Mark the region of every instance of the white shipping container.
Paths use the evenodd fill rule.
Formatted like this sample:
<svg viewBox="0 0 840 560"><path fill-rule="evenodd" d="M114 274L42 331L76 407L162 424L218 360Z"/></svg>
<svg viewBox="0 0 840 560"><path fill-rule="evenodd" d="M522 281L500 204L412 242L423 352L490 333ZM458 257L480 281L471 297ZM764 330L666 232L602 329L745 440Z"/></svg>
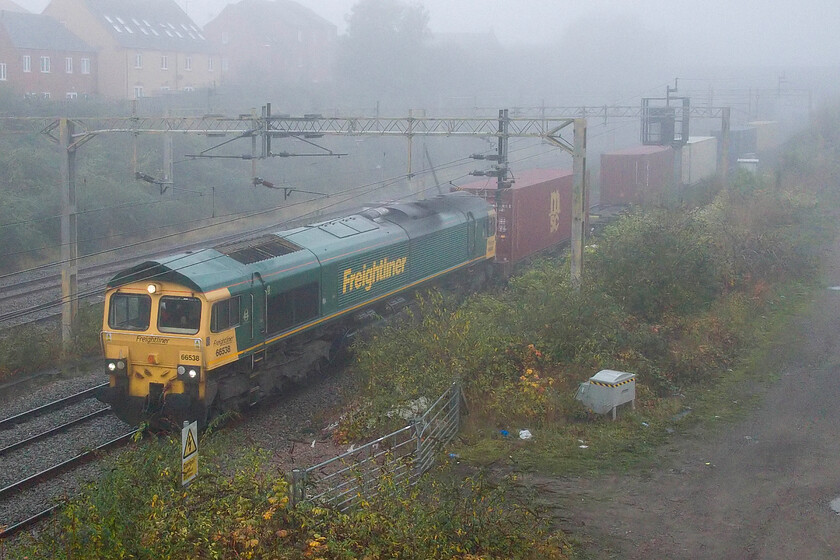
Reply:
<svg viewBox="0 0 840 560"><path fill-rule="evenodd" d="M779 139L778 122L774 121L754 121L747 124L756 129L756 149L760 152L777 148L779 144Z"/></svg>
<svg viewBox="0 0 840 560"><path fill-rule="evenodd" d="M687 143L682 146L681 163L681 182L685 185L692 185L714 176L717 170L717 138L710 136L694 136L689 138Z"/></svg>

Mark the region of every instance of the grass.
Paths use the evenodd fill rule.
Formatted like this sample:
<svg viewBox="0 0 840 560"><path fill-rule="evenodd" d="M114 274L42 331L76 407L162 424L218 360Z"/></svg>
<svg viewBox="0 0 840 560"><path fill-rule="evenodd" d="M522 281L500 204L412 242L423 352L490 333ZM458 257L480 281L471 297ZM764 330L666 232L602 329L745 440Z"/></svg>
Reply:
<svg viewBox="0 0 840 560"><path fill-rule="evenodd" d="M780 352L789 357L802 346L794 343L795 331L790 328L792 320L808 310L815 287L807 287L794 283L780 288L771 313L759 317L753 322L748 344L734 367L726 369L701 386L692 387L677 395L659 398L642 385L637 386L637 402L635 411L628 404L620 407L617 420L612 422L611 415L598 416L587 412L580 417L535 428L526 424L490 429L488 418L466 419L463 430L453 451L464 461L478 468L498 468L539 473L551 476L593 476L647 467L659 460L659 453L667 443L697 430L714 433L743 418L760 403L763 392L779 375L777 367ZM531 440L519 440L518 431L525 428L533 433ZM499 432L503 429L509 433L506 437Z"/></svg>

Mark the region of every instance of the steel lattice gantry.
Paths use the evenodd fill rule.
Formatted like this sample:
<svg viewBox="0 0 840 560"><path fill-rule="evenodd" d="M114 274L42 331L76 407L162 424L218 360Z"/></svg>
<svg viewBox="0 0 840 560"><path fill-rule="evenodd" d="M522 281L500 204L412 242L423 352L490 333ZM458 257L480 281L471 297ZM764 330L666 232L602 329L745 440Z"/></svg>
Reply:
<svg viewBox="0 0 840 560"><path fill-rule="evenodd" d="M253 154L256 159L271 157L271 139L289 137L314 138L328 135L361 136L403 136L410 141L415 136L462 137L494 137L500 140L500 148L510 137L541 139L571 154L573 158L574 184L571 269L573 282L578 285L581 278L585 215L586 118L572 113L571 117L545 116L533 117L508 117L508 110L500 111L498 117L323 117L319 115L306 115L302 117L272 116L268 104L259 115L253 114L234 117L211 115L199 117L164 117L0 118L0 133L42 133L58 144L62 159L62 220L61 234L63 277L62 288L62 333L65 344L69 343L77 308L78 289L76 283L78 273L75 198L75 151L96 135L118 133L137 134L166 134L179 133L212 136L232 135L236 138L251 138L253 143L262 138L262 151ZM573 139L569 140L561 136L564 132Z"/></svg>

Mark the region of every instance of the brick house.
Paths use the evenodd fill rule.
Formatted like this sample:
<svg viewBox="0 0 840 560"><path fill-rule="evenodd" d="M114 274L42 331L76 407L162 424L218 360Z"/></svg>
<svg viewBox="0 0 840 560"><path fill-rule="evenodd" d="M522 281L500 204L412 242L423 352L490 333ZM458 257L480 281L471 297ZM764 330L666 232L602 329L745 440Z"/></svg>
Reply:
<svg viewBox="0 0 840 560"><path fill-rule="evenodd" d="M304 84L323 83L332 81L334 63L337 50L337 30L336 26L307 8L291 0L241 0L236 3L228 4L217 17L205 25L206 35L219 46L228 68L229 82L274 84L283 83Z"/></svg>
<svg viewBox="0 0 840 560"><path fill-rule="evenodd" d="M133 99L167 93L212 87L221 83L222 73L219 56L202 31L173 0L52 0L43 12L57 19L96 48L98 52L99 73L98 88L101 95L112 98Z"/></svg>
<svg viewBox="0 0 840 560"><path fill-rule="evenodd" d="M4 85L16 93L53 99L72 98L97 93L96 51L54 19L47 16L20 12L0 11L0 88Z"/></svg>

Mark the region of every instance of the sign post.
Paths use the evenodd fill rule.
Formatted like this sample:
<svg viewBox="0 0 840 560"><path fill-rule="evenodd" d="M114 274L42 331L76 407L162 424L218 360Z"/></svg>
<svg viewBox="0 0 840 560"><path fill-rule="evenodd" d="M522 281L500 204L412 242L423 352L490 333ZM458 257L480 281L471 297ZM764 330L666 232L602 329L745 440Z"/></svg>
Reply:
<svg viewBox="0 0 840 560"><path fill-rule="evenodd" d="M182 486L186 486L197 476L198 460L198 451L197 422L190 423L184 420L182 431L182 443L181 447L182 453L182 467L181 471L182 479Z"/></svg>

